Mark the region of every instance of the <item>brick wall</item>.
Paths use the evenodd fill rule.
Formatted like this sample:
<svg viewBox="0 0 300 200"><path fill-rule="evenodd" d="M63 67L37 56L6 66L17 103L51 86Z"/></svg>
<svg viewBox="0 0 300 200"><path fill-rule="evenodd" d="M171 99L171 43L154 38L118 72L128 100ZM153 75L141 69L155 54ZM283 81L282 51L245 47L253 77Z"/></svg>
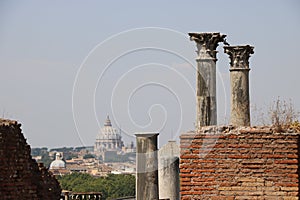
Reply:
<svg viewBox="0 0 300 200"><path fill-rule="evenodd" d="M0 119L0 199L33 199L52 200L59 199L61 191L59 184L50 172L41 164L38 165L35 160L33 160L30 154L30 146L26 142L26 140L23 135L20 128L21 125L15 121Z"/></svg>
<svg viewBox="0 0 300 200"><path fill-rule="evenodd" d="M180 181L181 200L200 199L285 199L287 200L298 199L299 195L299 133L276 133L270 128L243 128L235 129L228 127L206 127L198 132L189 132L181 135L181 150L180 173L181 183Z"/></svg>

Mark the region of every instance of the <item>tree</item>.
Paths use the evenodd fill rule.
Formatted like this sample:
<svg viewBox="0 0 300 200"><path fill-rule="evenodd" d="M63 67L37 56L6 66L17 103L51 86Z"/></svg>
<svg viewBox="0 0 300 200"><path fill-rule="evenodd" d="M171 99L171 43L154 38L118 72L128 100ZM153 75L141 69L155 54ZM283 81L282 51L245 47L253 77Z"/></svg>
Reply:
<svg viewBox="0 0 300 200"><path fill-rule="evenodd" d="M68 175L58 177L58 181L60 182L62 189L69 190L75 192L101 192L104 199L108 199L120 197L131 196L135 196L135 177L131 175L124 175L120 174L116 175L114 174L110 174L106 177L94 177L88 174L77 173L73 173Z"/></svg>
<svg viewBox="0 0 300 200"><path fill-rule="evenodd" d="M41 156L41 159L36 161L38 162L42 162L44 165L44 166L48 168L49 167L51 162L52 162L54 158L51 158L49 155L48 148L44 147L42 148L32 148L31 151L31 155L34 156Z"/></svg>

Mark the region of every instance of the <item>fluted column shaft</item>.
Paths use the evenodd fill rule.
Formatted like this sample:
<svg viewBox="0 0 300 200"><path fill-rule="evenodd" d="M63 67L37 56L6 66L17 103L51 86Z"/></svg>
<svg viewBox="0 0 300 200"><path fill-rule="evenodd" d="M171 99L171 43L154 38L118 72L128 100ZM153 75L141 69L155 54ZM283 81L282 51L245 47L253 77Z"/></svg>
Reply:
<svg viewBox="0 0 300 200"><path fill-rule="evenodd" d="M250 108L249 85L249 62L250 54L254 54L254 47L247 45L243 46L224 46L224 52L228 54L231 60L230 65L230 71L231 93L231 107L230 120L230 124L236 126L250 126Z"/></svg>
<svg viewBox="0 0 300 200"><path fill-rule="evenodd" d="M219 33L189 33L190 39L196 42L197 48L197 55L198 55L196 59L197 63L197 105L196 128L199 128L203 126L216 125L217 123L217 113L216 90L216 63L217 59L216 56L217 52L216 49L219 42L223 42L226 35L222 35Z"/></svg>

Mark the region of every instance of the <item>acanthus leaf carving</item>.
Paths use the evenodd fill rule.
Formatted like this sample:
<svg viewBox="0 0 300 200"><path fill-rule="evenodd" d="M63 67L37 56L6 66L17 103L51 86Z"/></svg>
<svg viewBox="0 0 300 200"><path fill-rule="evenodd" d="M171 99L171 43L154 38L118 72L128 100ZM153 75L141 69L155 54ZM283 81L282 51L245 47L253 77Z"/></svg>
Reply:
<svg viewBox="0 0 300 200"><path fill-rule="evenodd" d="M224 46L224 52L228 54L230 59L230 64L231 68L249 68L249 61L250 55L254 53L254 47L249 45L245 45L243 46Z"/></svg>
<svg viewBox="0 0 300 200"><path fill-rule="evenodd" d="M213 32L215 33L189 33L190 38L191 40L196 42L197 46L197 51L199 58L204 57L207 55L208 55L213 58L216 59L216 55L217 51L216 51L219 42L224 42L224 37L225 39L226 35L223 35L217 32Z"/></svg>

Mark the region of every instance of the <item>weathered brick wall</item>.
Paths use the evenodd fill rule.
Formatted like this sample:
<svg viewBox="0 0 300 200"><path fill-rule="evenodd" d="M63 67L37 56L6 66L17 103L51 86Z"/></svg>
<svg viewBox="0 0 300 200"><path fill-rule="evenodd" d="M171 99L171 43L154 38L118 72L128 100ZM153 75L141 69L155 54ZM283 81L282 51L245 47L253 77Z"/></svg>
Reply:
<svg viewBox="0 0 300 200"><path fill-rule="evenodd" d="M59 199L60 197L61 190L58 182L46 168L42 165L38 165L35 160L33 160L30 154L30 146L26 142L26 140L23 135L20 128L21 125L15 121L0 119L0 199L31 199L52 200Z"/></svg>
<svg viewBox="0 0 300 200"><path fill-rule="evenodd" d="M205 127L197 133L193 132L185 133L181 135L181 150L180 173L181 180L180 185L182 200L197 199L291 199L298 199L299 195L299 133L273 133L272 129L268 128L242 128L229 130L231 129L227 127Z"/></svg>

